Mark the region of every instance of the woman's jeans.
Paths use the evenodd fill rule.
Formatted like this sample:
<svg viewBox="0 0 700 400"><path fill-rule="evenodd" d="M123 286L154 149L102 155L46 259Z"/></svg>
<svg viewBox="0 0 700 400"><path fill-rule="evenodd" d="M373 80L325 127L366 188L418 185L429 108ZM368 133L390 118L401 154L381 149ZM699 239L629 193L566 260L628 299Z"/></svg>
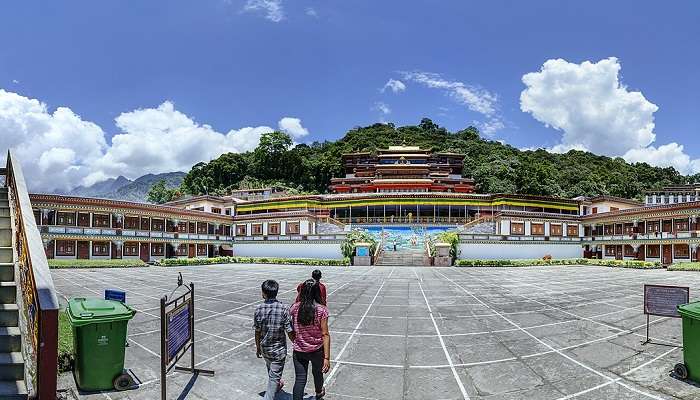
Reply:
<svg viewBox="0 0 700 400"><path fill-rule="evenodd" d="M304 395L304 390L306 385L308 373L309 362L311 363L312 371L316 393L321 393L323 389L323 383L324 379L322 371L324 356L323 345L319 349L313 352L293 352L293 360L295 371L295 382L293 390L293 400L302 400Z"/></svg>

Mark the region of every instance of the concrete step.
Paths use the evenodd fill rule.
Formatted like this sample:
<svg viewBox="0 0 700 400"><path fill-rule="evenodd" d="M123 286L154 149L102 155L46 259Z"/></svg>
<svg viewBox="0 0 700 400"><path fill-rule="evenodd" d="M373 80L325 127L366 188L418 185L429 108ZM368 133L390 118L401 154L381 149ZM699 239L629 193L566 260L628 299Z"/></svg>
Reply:
<svg viewBox="0 0 700 400"><path fill-rule="evenodd" d="M0 204L0 216L10 216L10 210L9 205L5 204Z"/></svg>
<svg viewBox="0 0 700 400"><path fill-rule="evenodd" d="M24 360L21 352L10 352L8 353L0 353L0 381L24 380Z"/></svg>
<svg viewBox="0 0 700 400"><path fill-rule="evenodd" d="M9 214L8 216L0 216L0 229L10 229L11 227L11 222Z"/></svg>
<svg viewBox="0 0 700 400"><path fill-rule="evenodd" d="M12 245L12 232L11 228L3 228L5 229L0 229L0 247L11 247Z"/></svg>
<svg viewBox="0 0 700 400"><path fill-rule="evenodd" d="M9 304L16 303L17 299L17 287L15 281L8 281L0 282L0 303Z"/></svg>
<svg viewBox="0 0 700 400"><path fill-rule="evenodd" d="M8 194L7 190L3 190L5 191L0 191L0 199L8 199Z"/></svg>
<svg viewBox="0 0 700 400"><path fill-rule="evenodd" d="M13 262L13 251L12 247L7 246L9 247L0 247L0 263L6 263Z"/></svg>
<svg viewBox="0 0 700 400"><path fill-rule="evenodd" d="M15 304L0 304L0 327L18 327L18 306Z"/></svg>
<svg viewBox="0 0 700 400"><path fill-rule="evenodd" d="M24 380L17 381L0 381L0 398L8 400L23 400L28 399L28 392Z"/></svg>
<svg viewBox="0 0 700 400"><path fill-rule="evenodd" d="M22 352L22 342L21 331L19 327L0 327L0 352Z"/></svg>
<svg viewBox="0 0 700 400"><path fill-rule="evenodd" d="M14 273L14 264L12 263L0 263L0 281L14 281L15 274Z"/></svg>

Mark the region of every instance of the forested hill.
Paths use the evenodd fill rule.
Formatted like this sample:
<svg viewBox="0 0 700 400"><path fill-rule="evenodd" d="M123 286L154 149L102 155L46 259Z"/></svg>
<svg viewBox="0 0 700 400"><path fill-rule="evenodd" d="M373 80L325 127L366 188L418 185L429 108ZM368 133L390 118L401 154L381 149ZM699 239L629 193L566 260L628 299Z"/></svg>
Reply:
<svg viewBox="0 0 700 400"><path fill-rule="evenodd" d="M475 178L480 193L510 193L560 196L569 198L581 195L609 195L640 199L645 190L669 184L678 184L696 180L699 176L685 177L672 168L653 167L645 163L630 164L619 158L612 158L581 151L571 151L565 154L553 154L544 150L523 151L508 145L483 139L476 128L471 127L455 132L449 132L424 118L419 125L396 127L392 124L378 124L351 129L339 140L292 146L292 140L284 133L276 132L264 135L255 151L240 154L229 153L209 162L196 164L183 180L182 191L192 194L224 194L231 189L257 187L269 184L282 184L303 193L326 193L331 178L342 176L341 154L356 151L373 151L393 145L413 145L440 151L466 153L463 175Z"/></svg>

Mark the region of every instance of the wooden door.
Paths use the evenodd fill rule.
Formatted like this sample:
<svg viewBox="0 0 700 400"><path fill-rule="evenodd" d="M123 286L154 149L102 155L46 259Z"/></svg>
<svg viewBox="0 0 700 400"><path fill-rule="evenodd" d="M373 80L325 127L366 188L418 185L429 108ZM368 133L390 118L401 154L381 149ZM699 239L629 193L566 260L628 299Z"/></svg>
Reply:
<svg viewBox="0 0 700 400"><path fill-rule="evenodd" d="M191 258L195 258L196 256L196 245L194 244L190 244L189 246L188 253L188 257Z"/></svg>
<svg viewBox="0 0 700 400"><path fill-rule="evenodd" d="M147 243L141 243L140 246L140 259L145 262L151 261L150 260L150 254L149 244Z"/></svg>
<svg viewBox="0 0 700 400"><path fill-rule="evenodd" d="M78 241L77 244L77 258L80 259L89 259L90 252L89 247L89 242L85 241Z"/></svg>
<svg viewBox="0 0 700 400"><path fill-rule="evenodd" d="M662 258L662 264L665 265L670 265L672 262L672 245L663 245Z"/></svg>
<svg viewBox="0 0 700 400"><path fill-rule="evenodd" d="M616 248L616 260L623 260L623 256L624 246L622 245L617 245Z"/></svg>

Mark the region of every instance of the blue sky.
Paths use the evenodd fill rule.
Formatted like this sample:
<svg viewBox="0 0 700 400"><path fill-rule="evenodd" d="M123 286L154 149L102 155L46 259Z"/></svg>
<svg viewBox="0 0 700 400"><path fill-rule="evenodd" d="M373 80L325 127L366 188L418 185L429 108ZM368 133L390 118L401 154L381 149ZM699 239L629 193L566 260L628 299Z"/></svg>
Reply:
<svg viewBox="0 0 700 400"><path fill-rule="evenodd" d="M40 185L47 188L58 181L88 183L125 171L125 176L183 168L194 160L177 147L164 148L178 160L137 161L151 153L123 154L142 139L184 142L196 148L196 138L230 135L226 145L239 152L252 147L263 128L281 129L281 118L292 119L286 127L299 142L339 138L349 128L381 121L415 125L424 115L454 131L472 124L492 124L489 136L521 148L544 147L556 152L575 147L661 165L673 165L687 173L700 172L700 115L699 38L700 4L690 1L667 3L644 1L533 2L268 0L167 1L75 1L67 2L5 1L0 6L0 87L5 93L5 112L0 103L0 145L16 148L34 137L52 143L26 156L44 161L34 173L48 176ZM92 142L92 147L72 148L70 143L52 141L68 128L87 131L71 141ZM546 61L561 59L534 77L528 101L523 106L524 74L541 72ZM391 79L401 81L405 90L381 89ZM604 77L619 79L622 86L611 92ZM205 160L217 155L201 148L194 155ZM32 111L33 101L42 102L45 110ZM49 172L59 169L72 171L49 178ZM69 109L63 117L54 114L58 106ZM114 134L122 134L119 148L112 143ZM22 134L3 130L21 125ZM601 76L601 86L586 87ZM542 92L564 87L565 93ZM181 136L166 136L179 128Z"/></svg>

